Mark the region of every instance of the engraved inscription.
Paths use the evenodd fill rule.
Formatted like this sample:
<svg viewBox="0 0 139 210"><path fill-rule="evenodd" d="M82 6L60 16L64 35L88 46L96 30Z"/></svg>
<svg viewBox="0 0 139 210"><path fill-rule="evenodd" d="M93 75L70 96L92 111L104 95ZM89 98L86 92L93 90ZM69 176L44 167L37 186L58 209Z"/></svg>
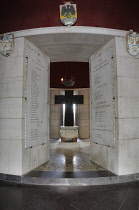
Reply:
<svg viewBox="0 0 139 210"><path fill-rule="evenodd" d="M46 107L47 107L48 84L46 81L48 75L46 67L46 62L44 58L34 51L30 49L29 50L28 55L28 59L27 80L27 107L26 126L27 134L26 147L39 145L40 144L45 142L46 136L46 130L47 130L45 126L47 123L47 111ZM43 134L44 136L41 135Z"/></svg>
<svg viewBox="0 0 139 210"><path fill-rule="evenodd" d="M91 69L92 89L92 103L91 107L92 111L92 135L93 141L97 143L106 145L113 146L114 142L113 143L114 117L113 112L114 114L113 105L113 64L111 59L112 55L112 50L113 49L109 48L91 60Z"/></svg>

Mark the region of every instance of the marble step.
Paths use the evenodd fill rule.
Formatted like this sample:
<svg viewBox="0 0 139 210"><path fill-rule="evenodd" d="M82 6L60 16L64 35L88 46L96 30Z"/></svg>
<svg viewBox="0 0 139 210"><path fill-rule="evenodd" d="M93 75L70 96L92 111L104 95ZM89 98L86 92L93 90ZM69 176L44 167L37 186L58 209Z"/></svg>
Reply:
<svg viewBox="0 0 139 210"><path fill-rule="evenodd" d="M104 170L105 171L93 171L75 172L47 171L33 171L23 176L10 175L6 174L1 174L0 172L0 182L5 182L21 184L38 185L50 185L57 186L61 185L66 186L85 186L106 185L124 183L131 182L139 180L139 173L136 174L126 175L119 176L112 173Z"/></svg>
<svg viewBox="0 0 139 210"><path fill-rule="evenodd" d="M22 183L26 184L43 185L55 185L74 186L82 186L101 185L106 185L113 184L130 182L134 181L139 180L139 174L135 174L129 175L118 176L108 171L104 171L94 172L90 171L84 172L47 172L33 171L31 172L25 176L22 177Z"/></svg>

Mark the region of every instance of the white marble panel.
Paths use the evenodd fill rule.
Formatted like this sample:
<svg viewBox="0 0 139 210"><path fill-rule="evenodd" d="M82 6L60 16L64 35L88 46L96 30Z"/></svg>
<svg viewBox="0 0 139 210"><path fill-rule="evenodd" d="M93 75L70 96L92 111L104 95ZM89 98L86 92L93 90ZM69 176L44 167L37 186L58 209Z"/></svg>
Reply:
<svg viewBox="0 0 139 210"><path fill-rule="evenodd" d="M108 170L112 171L114 173L118 174L118 163L119 165L118 158L118 151L117 146L118 146L117 144L115 148L114 148L102 145L97 144L95 143L91 143L91 152L90 157L91 155L91 160L96 163Z"/></svg>
<svg viewBox="0 0 139 210"><path fill-rule="evenodd" d="M23 144L23 161L22 174L24 174L32 170L46 162L49 161L49 143L45 143L44 145L40 145L30 148L26 148L25 150L24 146L24 142Z"/></svg>
<svg viewBox="0 0 139 210"><path fill-rule="evenodd" d="M130 139L128 140L133 139L139 139L139 118L132 118L130 119L118 119L119 133L119 138L117 139L123 140Z"/></svg>
<svg viewBox="0 0 139 210"><path fill-rule="evenodd" d="M27 149L29 147L38 145L46 142L48 137L49 117L49 82L49 57L48 59L44 57L42 53L38 53L38 51L35 46L32 46L32 44L28 44L30 48L28 50L28 60L27 77L27 87L25 87L27 90L26 99L27 97L26 112L26 145Z"/></svg>
<svg viewBox="0 0 139 210"><path fill-rule="evenodd" d="M117 140L115 142L115 147L113 147L115 148L107 147L107 151L108 159L107 168L105 168L116 174L118 174L119 170L119 163L118 148L119 144Z"/></svg>
<svg viewBox="0 0 139 210"><path fill-rule="evenodd" d="M14 76L15 80L17 80L21 77L23 76L23 57L16 57L10 58L10 57L8 58L0 61L0 78L4 78L6 77L13 78Z"/></svg>
<svg viewBox="0 0 139 210"><path fill-rule="evenodd" d="M23 77L17 77L19 78L14 77L12 78L0 78L0 98L9 97L22 97L23 91Z"/></svg>
<svg viewBox="0 0 139 210"><path fill-rule="evenodd" d="M22 138L22 124L23 122L24 124L23 119L1 119L0 122L0 139L7 140L7 139L12 140L21 140Z"/></svg>
<svg viewBox="0 0 139 210"><path fill-rule="evenodd" d="M118 97L122 96L125 97L139 97L139 78L133 78L123 77L119 77L117 78L118 86Z"/></svg>
<svg viewBox="0 0 139 210"><path fill-rule="evenodd" d="M22 141L16 140L4 140L0 139L0 173L9 174L18 175L22 175Z"/></svg>
<svg viewBox="0 0 139 210"><path fill-rule="evenodd" d="M129 77L133 77L138 78L139 76L139 59L136 59L131 56L129 57L121 56L117 55L117 74L118 76Z"/></svg>
<svg viewBox="0 0 139 210"><path fill-rule="evenodd" d="M114 64L113 60L116 60L114 52L115 50L115 45L110 42L106 45L90 58L90 84L92 84L92 87L90 88L91 94L91 116L92 124L91 122L92 136L92 141L98 143L98 144L109 145L109 146L114 147L115 138L114 137L114 132L115 124L114 126L115 98L115 93L114 88L115 90L116 86L114 86L114 78L116 66L114 66Z"/></svg>
<svg viewBox="0 0 139 210"><path fill-rule="evenodd" d="M16 118L14 119L20 118L21 120L22 116L22 98L3 98L1 99L0 100L0 118Z"/></svg>
<svg viewBox="0 0 139 210"><path fill-rule="evenodd" d="M137 98L132 98L122 97L118 97L118 117L121 118L135 118L139 117L139 97Z"/></svg>
<svg viewBox="0 0 139 210"><path fill-rule="evenodd" d="M138 173L139 171L139 139L133 139L131 140L120 140L119 143L119 175L123 175L130 174Z"/></svg>

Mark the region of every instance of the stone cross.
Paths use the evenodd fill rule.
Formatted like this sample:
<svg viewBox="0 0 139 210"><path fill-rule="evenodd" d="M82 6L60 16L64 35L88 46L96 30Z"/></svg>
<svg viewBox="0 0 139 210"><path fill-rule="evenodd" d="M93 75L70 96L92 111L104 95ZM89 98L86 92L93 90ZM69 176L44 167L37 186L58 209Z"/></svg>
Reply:
<svg viewBox="0 0 139 210"><path fill-rule="evenodd" d="M74 125L73 120L74 122L73 118L74 120L73 113L73 104L83 104L83 95L73 95L73 90L65 90L65 95L56 95L55 98L55 104L63 104L67 105L65 107L65 126L72 126Z"/></svg>

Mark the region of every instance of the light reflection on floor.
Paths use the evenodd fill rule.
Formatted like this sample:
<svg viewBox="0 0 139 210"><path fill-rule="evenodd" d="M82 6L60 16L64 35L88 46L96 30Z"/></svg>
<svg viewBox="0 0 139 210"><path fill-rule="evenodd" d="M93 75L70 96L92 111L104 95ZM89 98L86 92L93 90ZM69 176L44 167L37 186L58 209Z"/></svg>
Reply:
<svg viewBox="0 0 139 210"><path fill-rule="evenodd" d="M105 169L96 164L91 162L89 157L90 155L90 144L89 140L82 140L78 139L78 142L60 142L60 140L51 140L50 143L50 160L49 162L42 165L35 170L42 171L64 171L68 172L77 171L96 171L105 170Z"/></svg>

